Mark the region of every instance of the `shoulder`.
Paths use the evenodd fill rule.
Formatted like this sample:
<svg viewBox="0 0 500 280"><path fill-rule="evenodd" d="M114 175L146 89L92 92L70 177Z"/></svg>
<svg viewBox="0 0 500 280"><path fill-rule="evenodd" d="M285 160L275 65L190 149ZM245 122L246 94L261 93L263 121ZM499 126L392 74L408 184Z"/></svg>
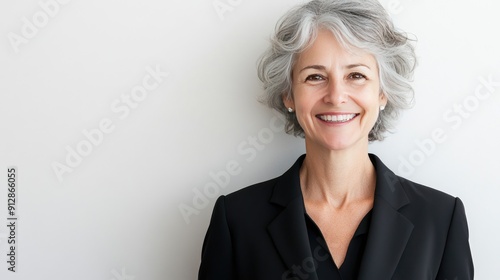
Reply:
<svg viewBox="0 0 500 280"><path fill-rule="evenodd" d="M370 154L370 157L376 169L377 175L377 187L378 189L376 193L391 203L392 206L398 208L403 205L413 205L414 207L433 208L445 208L454 207L456 197L434 188L418 183L397 175L384 164L377 156Z"/></svg>
<svg viewBox="0 0 500 280"><path fill-rule="evenodd" d="M409 204L400 210L403 214L404 213L414 221L433 221L438 225L446 227L451 221L453 216L457 214L457 207L459 212L463 212L463 204L459 198L446 193L437 189L417 183L401 177L398 177L402 187L408 198Z"/></svg>
<svg viewBox="0 0 500 280"><path fill-rule="evenodd" d="M285 206L291 201L300 197L302 197L300 185L299 171L305 155L301 155L290 168L281 175L272 179L249 186L230 194L226 196L226 202L237 209L244 207L247 209L255 209L258 213L262 210L268 210L275 209L276 205Z"/></svg>
<svg viewBox="0 0 500 280"><path fill-rule="evenodd" d="M256 205L260 205L263 203L268 203L272 195L274 187L279 178L277 177L272 179L254 184L243 188L239 190L229 194L225 196L225 201L227 205L238 208L249 207L253 208Z"/></svg>
<svg viewBox="0 0 500 280"><path fill-rule="evenodd" d="M456 205L461 203L459 199L438 189L421 184L399 176L394 173L375 155L369 155L376 169L377 175L377 184L376 195L383 200L412 220L433 221L445 224L447 219L449 221L454 214Z"/></svg>
<svg viewBox="0 0 500 280"><path fill-rule="evenodd" d="M449 204L454 205L456 197L432 187L420 184L402 177L397 176L401 184L401 185L411 202L417 202L428 205L441 204Z"/></svg>
<svg viewBox="0 0 500 280"><path fill-rule="evenodd" d="M274 187L279 177L273 179L255 184L221 197L217 201L213 209L220 209L213 211L220 213L216 215L224 218L228 226L235 235L240 236L245 236L249 233L254 233L266 228L267 226L275 217L280 212L280 208L270 202L273 194Z"/></svg>

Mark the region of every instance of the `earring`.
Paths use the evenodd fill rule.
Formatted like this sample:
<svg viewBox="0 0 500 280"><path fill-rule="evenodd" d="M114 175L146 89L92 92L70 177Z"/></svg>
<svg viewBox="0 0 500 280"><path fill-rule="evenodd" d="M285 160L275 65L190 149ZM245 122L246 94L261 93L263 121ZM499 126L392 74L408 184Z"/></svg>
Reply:
<svg viewBox="0 0 500 280"><path fill-rule="evenodd" d="M287 108L287 109L289 113L293 113L295 111L290 107Z"/></svg>
<svg viewBox="0 0 500 280"><path fill-rule="evenodd" d="M383 105L380 106L380 111L383 111L385 108L385 106Z"/></svg>

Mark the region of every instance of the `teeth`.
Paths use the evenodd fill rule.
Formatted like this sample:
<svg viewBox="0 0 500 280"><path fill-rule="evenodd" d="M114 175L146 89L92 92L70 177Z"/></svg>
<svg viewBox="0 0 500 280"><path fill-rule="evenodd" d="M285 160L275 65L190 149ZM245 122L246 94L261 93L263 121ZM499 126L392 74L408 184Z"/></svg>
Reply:
<svg viewBox="0 0 500 280"><path fill-rule="evenodd" d="M319 118L325 121L330 122L346 122L352 119L357 115L355 114L347 114L345 115L320 115Z"/></svg>

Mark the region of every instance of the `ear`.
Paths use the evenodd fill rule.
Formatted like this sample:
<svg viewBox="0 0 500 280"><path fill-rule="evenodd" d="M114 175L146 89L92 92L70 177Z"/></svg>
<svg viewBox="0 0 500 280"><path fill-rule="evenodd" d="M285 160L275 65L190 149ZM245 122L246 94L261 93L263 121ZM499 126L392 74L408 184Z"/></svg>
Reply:
<svg viewBox="0 0 500 280"><path fill-rule="evenodd" d="M282 96L283 103L286 108L290 108L295 109L294 102L291 94L285 93L283 93Z"/></svg>
<svg viewBox="0 0 500 280"><path fill-rule="evenodd" d="M384 92L381 91L379 97L380 106L386 106L388 101L386 96Z"/></svg>

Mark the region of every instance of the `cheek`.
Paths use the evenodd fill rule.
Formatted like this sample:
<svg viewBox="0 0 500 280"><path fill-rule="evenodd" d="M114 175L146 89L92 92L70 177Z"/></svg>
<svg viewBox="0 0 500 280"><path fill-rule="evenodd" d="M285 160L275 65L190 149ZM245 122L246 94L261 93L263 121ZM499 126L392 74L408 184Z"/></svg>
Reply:
<svg viewBox="0 0 500 280"><path fill-rule="evenodd" d="M307 99L301 99L300 97L295 99L295 104L296 116L299 123L301 127L305 130L310 126L311 121L313 117L311 114L314 106L314 102L310 102L312 101Z"/></svg>
<svg viewBox="0 0 500 280"><path fill-rule="evenodd" d="M308 95L303 92L297 92L294 97L294 101L296 109L297 110L302 113L311 109L313 102L311 99L312 98L307 98Z"/></svg>
<svg viewBox="0 0 500 280"><path fill-rule="evenodd" d="M375 107L379 107L379 106L381 99L380 91L378 87L372 86L373 87L368 87L363 90L358 96L357 94L358 100L358 101L362 103L364 107L370 107L368 108Z"/></svg>

